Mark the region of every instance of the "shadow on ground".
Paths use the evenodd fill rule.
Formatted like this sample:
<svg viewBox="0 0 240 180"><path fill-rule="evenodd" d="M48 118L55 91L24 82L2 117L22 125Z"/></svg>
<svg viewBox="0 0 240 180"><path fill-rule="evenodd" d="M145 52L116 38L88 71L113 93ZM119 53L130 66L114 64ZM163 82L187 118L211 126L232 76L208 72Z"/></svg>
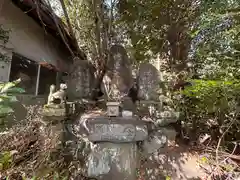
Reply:
<svg viewBox="0 0 240 180"><path fill-rule="evenodd" d="M152 155L147 159L143 160L140 171L140 176L139 180L165 180L169 179L174 180L201 180L205 175L205 173L197 166L198 156L196 152L194 152L190 151L187 147L183 146L177 147L178 146L169 148L170 147L155 153Z"/></svg>

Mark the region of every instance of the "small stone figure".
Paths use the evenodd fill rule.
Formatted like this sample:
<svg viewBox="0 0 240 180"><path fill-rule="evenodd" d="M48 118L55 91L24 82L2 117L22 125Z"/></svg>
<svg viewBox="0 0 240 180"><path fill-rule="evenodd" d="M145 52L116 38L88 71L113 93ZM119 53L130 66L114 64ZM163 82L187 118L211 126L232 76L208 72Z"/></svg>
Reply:
<svg viewBox="0 0 240 180"><path fill-rule="evenodd" d="M68 114L66 104L67 104L66 99L67 101L67 95L66 91L67 89L67 85L63 83L61 85L60 83L60 88L57 92L56 90L56 86L55 85L51 85L50 88L49 96L48 97L48 101L46 105L44 105L42 114L43 116L43 120L49 123L50 122L52 123L59 122L65 119L65 118Z"/></svg>
<svg viewBox="0 0 240 180"><path fill-rule="evenodd" d="M67 85L63 83L61 85L60 83L60 88L59 90L55 92L55 85L51 85L50 88L50 92L48 97L48 101L47 105L53 105L57 104L61 105L66 103L66 95Z"/></svg>

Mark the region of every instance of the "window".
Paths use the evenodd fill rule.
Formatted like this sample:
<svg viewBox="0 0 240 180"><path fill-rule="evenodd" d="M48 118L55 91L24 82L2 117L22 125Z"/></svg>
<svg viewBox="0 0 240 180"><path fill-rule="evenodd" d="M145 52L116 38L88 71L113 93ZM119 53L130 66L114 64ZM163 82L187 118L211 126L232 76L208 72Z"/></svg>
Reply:
<svg viewBox="0 0 240 180"><path fill-rule="evenodd" d="M39 84L38 94L41 95L47 94L49 93L49 89L50 85L55 84L56 84L57 76L57 71L53 68L55 67L49 66L45 66L41 65L40 73Z"/></svg>
<svg viewBox="0 0 240 180"><path fill-rule="evenodd" d="M49 92L49 88L51 84L54 84L63 82L62 77L65 74L56 70L56 68L52 65L45 62L39 64L36 62L26 58L16 53L13 53L11 65L10 77L10 81L13 81L19 78L22 80L18 86L24 89L26 94L39 95L47 95Z"/></svg>
<svg viewBox="0 0 240 180"><path fill-rule="evenodd" d="M38 66L36 63L36 62L30 60L22 56L15 53L13 53L11 67L10 77L10 81L13 81L19 78L22 80L18 86L19 87L23 88L26 92L24 93L29 94L35 94L36 88L37 76L37 72Z"/></svg>

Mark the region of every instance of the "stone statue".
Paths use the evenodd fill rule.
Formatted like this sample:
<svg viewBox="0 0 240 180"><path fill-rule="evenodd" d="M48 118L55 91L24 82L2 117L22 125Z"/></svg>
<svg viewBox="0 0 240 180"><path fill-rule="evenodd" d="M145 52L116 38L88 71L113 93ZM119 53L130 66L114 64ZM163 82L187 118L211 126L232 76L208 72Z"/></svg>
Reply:
<svg viewBox="0 0 240 180"><path fill-rule="evenodd" d="M66 91L67 89L67 85L63 83L60 84L60 88L59 90L55 92L56 88L55 85L51 85L50 88L50 93L49 93L47 105L49 106L50 105L62 105L66 103L66 96L67 98L66 94L67 95Z"/></svg>
<svg viewBox="0 0 240 180"><path fill-rule="evenodd" d="M50 87L50 89L48 97L47 105L50 105L52 103L51 98L52 100L52 95L56 90L55 84L54 86L53 83Z"/></svg>
<svg viewBox="0 0 240 180"><path fill-rule="evenodd" d="M107 99L110 100L118 101L127 96L130 90L133 85L133 80L131 68L131 63L129 59L126 51L124 47L120 45L113 45L110 49L110 57L107 63L107 71L104 77L103 78L103 83L102 81L101 89Z"/></svg>

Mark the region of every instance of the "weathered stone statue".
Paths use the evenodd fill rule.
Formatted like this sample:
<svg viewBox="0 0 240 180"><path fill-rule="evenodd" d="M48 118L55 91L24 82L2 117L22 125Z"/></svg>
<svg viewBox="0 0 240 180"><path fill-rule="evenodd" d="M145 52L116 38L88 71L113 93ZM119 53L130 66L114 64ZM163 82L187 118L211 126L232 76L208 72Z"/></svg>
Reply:
<svg viewBox="0 0 240 180"><path fill-rule="evenodd" d="M55 85L51 85L47 103L48 104L44 105L43 112L42 112L44 117L43 119L50 122L52 121L59 120L63 120L66 116L67 109L66 108L67 86L67 84L62 83L60 84L60 88L57 92Z"/></svg>
<svg viewBox="0 0 240 180"><path fill-rule="evenodd" d="M109 180L114 178L116 180L137 180L136 171L139 166L139 148L141 143L143 151L147 154L155 152L166 144L167 138L162 131L151 132L148 128L148 123L138 116L136 114L131 108L125 109L129 102L127 99L131 99L129 94L134 85L130 60L128 59L126 50L121 45L113 45L110 50L110 55L111 55L107 64L107 71L103 79L101 89L105 96L105 102L107 106L107 110L92 109L87 111L79 116L69 128L70 132L77 138L77 145L85 144L81 142L87 142L91 145L88 153L86 167L85 171L88 177L92 177L101 180ZM135 87L136 90L140 88L140 92L139 95L141 100L150 101L151 112L154 111L155 105L156 104L156 109L159 102L156 103L152 102L158 99L159 94L157 91L159 87L158 73L150 64L141 65L138 78L140 87ZM77 75L74 82L72 78L72 83L78 84L79 92L83 92L84 87L80 83L81 78L79 72L75 71ZM137 106L133 102L132 106ZM142 105L148 105L150 104L144 103ZM154 116L154 112L150 114Z"/></svg>
<svg viewBox="0 0 240 180"><path fill-rule="evenodd" d="M55 155L61 152L59 150L63 148L64 136L64 123L63 123L66 119L68 113L67 112L67 91L66 93L67 88L67 84L62 83L60 84L60 88L57 92L56 90L56 86L55 85L51 85L47 103L43 108L42 114L43 116L42 120L45 122L46 128L46 132L51 138L51 146L53 143L52 151L50 154L51 158L53 159L57 156Z"/></svg>
<svg viewBox="0 0 240 180"><path fill-rule="evenodd" d="M99 180L109 180L113 178L117 180L136 180L136 169L138 166L138 157L137 142L147 139L148 133L145 122L134 116L132 111L124 109L127 103L122 103L128 96L130 90L134 85L131 68L131 64L127 56L126 50L121 45L113 45L110 50L110 54L111 56L107 64L107 71L103 79L101 89L105 96L107 110L99 111L96 110L87 112L81 115L74 123L72 127L72 132L80 139L86 139L95 144L91 147L91 151L88 156L87 169L87 176L95 178Z"/></svg>
<svg viewBox="0 0 240 180"><path fill-rule="evenodd" d="M139 116L151 124L151 127L154 129L150 135L148 140L144 141L143 146L144 152L148 152L152 153L155 150L159 149L164 143L158 143L164 140L169 142L175 140L176 133L174 129L169 126L169 124L176 122L178 118L178 113L173 110L166 107L166 103L168 102L168 98L164 95L162 90L159 71L150 63L144 63L140 65L138 73L138 98L140 99L138 109ZM163 139L165 135L165 140Z"/></svg>
<svg viewBox="0 0 240 180"><path fill-rule="evenodd" d="M131 68L131 63L127 55L127 53L123 46L117 45L113 45L110 50L110 58L107 64L107 71L103 79L103 82L101 87L102 91L105 95L107 100L109 101L114 100L118 100L122 98L127 96L129 92L133 85L133 80Z"/></svg>
<svg viewBox="0 0 240 180"><path fill-rule="evenodd" d="M57 104L60 108L60 106L64 106L66 103L66 95L67 85L63 83L60 84L60 88L59 90L55 92L56 88L55 85L51 85L50 88L50 92L48 98L47 106L52 106L56 105L57 107Z"/></svg>

